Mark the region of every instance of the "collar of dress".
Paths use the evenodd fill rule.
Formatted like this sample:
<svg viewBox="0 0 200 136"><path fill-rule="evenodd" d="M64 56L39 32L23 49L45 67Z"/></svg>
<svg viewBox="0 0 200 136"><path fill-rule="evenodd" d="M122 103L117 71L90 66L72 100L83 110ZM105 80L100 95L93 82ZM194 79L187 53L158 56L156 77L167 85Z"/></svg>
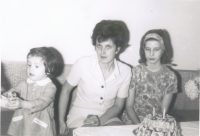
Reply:
<svg viewBox="0 0 200 136"><path fill-rule="evenodd" d="M53 81L49 80L51 79L47 77L47 78L44 79L39 81L34 81L29 78L27 78L26 82L29 84L35 83L40 86L44 86Z"/></svg>
<svg viewBox="0 0 200 136"><path fill-rule="evenodd" d="M91 64L90 68L95 72L99 71L100 73L101 71L101 67L100 69L99 61L97 55L94 55L94 58ZM113 75L116 77L120 76L120 70L118 64L118 62L115 58L114 61L115 68L112 74Z"/></svg>

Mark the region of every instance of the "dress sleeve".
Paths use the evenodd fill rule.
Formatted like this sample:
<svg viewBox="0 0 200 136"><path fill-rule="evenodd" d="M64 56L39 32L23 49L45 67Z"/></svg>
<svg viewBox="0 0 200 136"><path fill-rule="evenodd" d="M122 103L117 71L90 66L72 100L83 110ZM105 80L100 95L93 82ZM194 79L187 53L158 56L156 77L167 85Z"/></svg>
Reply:
<svg viewBox="0 0 200 136"><path fill-rule="evenodd" d="M118 93L117 96L121 98L125 98L128 97L128 90L130 85L131 75L131 70L129 70L129 73L128 71L124 81L123 82L119 90L118 89Z"/></svg>
<svg viewBox="0 0 200 136"><path fill-rule="evenodd" d="M176 73L171 72L173 73L170 73L169 78L169 84L166 88L165 94L173 93L177 93L178 92L177 87L177 78L175 74Z"/></svg>
<svg viewBox="0 0 200 136"><path fill-rule="evenodd" d="M52 84L47 84L47 85L43 93L38 99L32 101L28 101L31 102L32 106L32 107L39 106L42 104L44 104L44 103L48 105L52 102L54 101L56 92L56 87L51 83Z"/></svg>
<svg viewBox="0 0 200 136"><path fill-rule="evenodd" d="M66 80L67 80L69 84L73 86L77 86L80 80L81 74L81 59L78 59L73 65L69 74Z"/></svg>
<svg viewBox="0 0 200 136"><path fill-rule="evenodd" d="M135 90L136 84L136 68L134 66L132 69L132 76L130 84L130 86L129 91L130 89Z"/></svg>

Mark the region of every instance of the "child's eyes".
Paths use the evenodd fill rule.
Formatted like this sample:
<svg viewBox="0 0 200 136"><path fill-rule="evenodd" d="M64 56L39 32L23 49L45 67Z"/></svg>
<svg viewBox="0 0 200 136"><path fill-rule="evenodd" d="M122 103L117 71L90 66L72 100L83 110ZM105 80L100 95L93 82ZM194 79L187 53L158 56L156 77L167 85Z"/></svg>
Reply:
<svg viewBox="0 0 200 136"><path fill-rule="evenodd" d="M28 63L28 67L31 67L30 63L29 65ZM37 68L39 68L39 66L34 66Z"/></svg>

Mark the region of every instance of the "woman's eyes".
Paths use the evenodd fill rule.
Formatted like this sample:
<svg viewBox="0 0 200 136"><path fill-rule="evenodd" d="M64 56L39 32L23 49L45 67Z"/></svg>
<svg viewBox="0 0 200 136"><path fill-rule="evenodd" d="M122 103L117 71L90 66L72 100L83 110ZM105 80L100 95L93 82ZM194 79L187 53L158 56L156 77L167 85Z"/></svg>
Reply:
<svg viewBox="0 0 200 136"><path fill-rule="evenodd" d="M102 45L97 45L97 48L100 48L101 46Z"/></svg>
<svg viewBox="0 0 200 136"><path fill-rule="evenodd" d="M101 45L97 45L97 48L101 49L103 47ZM113 47L109 46L106 46L106 49L111 49Z"/></svg>
<svg viewBox="0 0 200 136"><path fill-rule="evenodd" d="M108 46L105 48L110 49L111 49L111 46Z"/></svg>
<svg viewBox="0 0 200 136"><path fill-rule="evenodd" d="M160 49L161 48L156 48L155 51L159 51Z"/></svg>
<svg viewBox="0 0 200 136"><path fill-rule="evenodd" d="M152 50L156 51L159 51L161 49L159 48L157 48ZM150 49L149 48L145 48L146 51L150 51Z"/></svg>

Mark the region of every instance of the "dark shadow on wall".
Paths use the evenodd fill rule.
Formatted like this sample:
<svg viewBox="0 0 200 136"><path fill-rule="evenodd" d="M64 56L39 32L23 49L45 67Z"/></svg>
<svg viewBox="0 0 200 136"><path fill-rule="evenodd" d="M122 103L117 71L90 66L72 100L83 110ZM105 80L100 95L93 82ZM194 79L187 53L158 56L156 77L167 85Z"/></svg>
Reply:
<svg viewBox="0 0 200 136"><path fill-rule="evenodd" d="M118 21L120 25L121 25L124 30L125 36L125 43L124 44L121 48L118 54L116 55L116 59L121 62L131 67L133 67L131 65L123 61L121 61L119 57L120 57L120 54L124 52L130 45L129 46L130 33L128 28L126 24L124 24L126 23L122 21Z"/></svg>
<svg viewBox="0 0 200 136"><path fill-rule="evenodd" d="M2 63L1 61L1 93L5 91L8 91L11 87L11 86L6 76L5 75L5 68Z"/></svg>
<svg viewBox="0 0 200 136"><path fill-rule="evenodd" d="M170 36L167 30L163 29L165 30L162 30L164 39L165 46L166 44L169 50L170 51L169 56L172 56L168 59L170 59L172 64L174 55L173 49L173 46L172 45ZM174 65L176 65L175 63Z"/></svg>
<svg viewBox="0 0 200 136"><path fill-rule="evenodd" d="M57 68L54 74L54 77L57 77L61 75L63 71L64 67L64 60L61 54L58 50L53 47L49 47L49 49L53 52L56 57L57 64Z"/></svg>
<svg viewBox="0 0 200 136"><path fill-rule="evenodd" d="M59 132L59 124L58 119L59 121L58 112L58 106L59 98L62 87L62 84L55 78L61 75L64 69L64 60L61 54L58 50L53 47L49 47L49 49L53 52L56 57L57 63L57 67L55 72L54 73L54 77L50 79L52 80L52 81L55 85L57 89L55 97L54 108L55 113L54 116L55 114L56 128L57 132Z"/></svg>

